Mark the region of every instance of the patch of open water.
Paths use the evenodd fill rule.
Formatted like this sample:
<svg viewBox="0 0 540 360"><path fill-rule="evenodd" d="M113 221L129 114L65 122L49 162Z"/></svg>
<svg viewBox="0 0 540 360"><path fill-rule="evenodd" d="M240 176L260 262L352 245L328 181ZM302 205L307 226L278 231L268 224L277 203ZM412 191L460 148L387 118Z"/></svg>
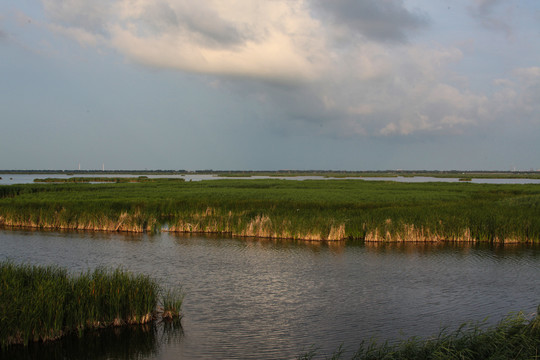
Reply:
<svg viewBox="0 0 540 360"><path fill-rule="evenodd" d="M459 178L450 178L428 177L417 176L411 177L406 176L388 177L351 177L337 178L318 176L257 176L234 178L236 177L222 177L214 175L198 174L188 174L184 175L146 175L150 178L182 178L188 181L219 180L220 179L240 179L244 180L255 179L270 179L293 180L299 181L306 180L345 180L384 181L409 182L459 182ZM64 179L72 177L137 177L140 175L120 174L79 174L75 175L66 173L66 174L0 174L0 185L22 184L33 183L34 179L55 178ZM523 178L509 179L499 178L491 179L473 178L469 183L488 184L540 184L540 179L521 179Z"/></svg>
<svg viewBox="0 0 540 360"><path fill-rule="evenodd" d="M321 355L329 355L342 344L350 355L361 341L375 337L383 341L419 336L434 336L444 325L452 330L467 321L480 321L488 317L487 324L494 324L510 312L520 310L533 314L540 301L540 246L500 246L461 244L377 244L308 242L243 239L203 236L182 236L166 233L154 235L136 234L0 230L0 261L9 259L17 263L56 264L76 273L99 266L114 267L121 266L131 271L150 275L167 287L182 287L185 294L183 309L182 330L171 333L159 328L149 335L150 351L146 347L124 358L163 359L200 359L215 358L268 359L294 358L315 345ZM83 342L73 346L73 340L65 340L67 348L78 349L98 340L83 337ZM118 351L105 336L100 336L104 344L96 345L99 349ZM101 351L98 356L86 354L84 358L103 358ZM108 357L116 358L116 352L111 352ZM71 358L82 358L69 353Z"/></svg>

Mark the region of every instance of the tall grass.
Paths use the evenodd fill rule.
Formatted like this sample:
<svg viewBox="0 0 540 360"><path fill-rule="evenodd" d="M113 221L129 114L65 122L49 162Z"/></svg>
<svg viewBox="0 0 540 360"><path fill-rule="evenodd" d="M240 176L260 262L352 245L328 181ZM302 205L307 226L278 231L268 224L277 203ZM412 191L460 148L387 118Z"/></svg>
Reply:
<svg viewBox="0 0 540 360"><path fill-rule="evenodd" d="M11 344L27 344L32 341L44 341L57 339L68 332L77 331L81 332L85 329L115 325L148 323L157 316L156 310L162 290L155 281L144 275L134 275L120 269L112 270L98 269L81 274L77 277L69 276L66 270L53 266L48 267L25 265L17 265L10 262L1 262L0 267L0 343L3 348ZM178 317L182 301L180 294L168 292L166 297L171 298L175 309L174 316Z"/></svg>
<svg viewBox="0 0 540 360"><path fill-rule="evenodd" d="M528 360L540 358L540 305L536 317L530 320L522 313L508 316L495 326L484 330L479 324L470 323L464 324L454 332L441 331L438 335L430 339L411 338L392 345L388 343L377 343L376 341L362 342L356 352L352 355L351 359L360 360L371 360L416 359L420 360L445 359L475 360L494 359L519 359ZM317 350L310 350L297 358L304 360L312 359L317 356ZM341 347L327 359L342 359L345 348Z"/></svg>
<svg viewBox="0 0 540 360"><path fill-rule="evenodd" d="M403 183L378 181L340 180L293 181L283 180L240 180L236 179L193 182L171 182L166 180L144 183L122 184L31 184L0 187L0 226L28 226L40 228L120 231L159 231L165 227L168 231L222 233L243 236L321 240L362 239L366 241L437 241L540 242L540 185L505 185L458 183Z"/></svg>
<svg viewBox="0 0 540 360"><path fill-rule="evenodd" d="M183 295L179 289L170 290L170 289L162 294L161 302L162 318L172 320L180 316L180 310L182 305L183 299Z"/></svg>

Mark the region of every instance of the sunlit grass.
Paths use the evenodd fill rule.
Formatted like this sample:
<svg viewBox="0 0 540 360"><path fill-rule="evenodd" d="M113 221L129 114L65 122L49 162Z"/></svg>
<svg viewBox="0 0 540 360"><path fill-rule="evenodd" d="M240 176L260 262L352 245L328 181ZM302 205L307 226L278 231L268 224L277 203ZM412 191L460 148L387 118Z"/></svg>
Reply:
<svg viewBox="0 0 540 360"><path fill-rule="evenodd" d="M173 182L161 179L156 182L123 184L35 184L0 186L0 224L11 226L29 226L39 228L117 231L158 231L165 226L169 231L218 233L245 236L322 240L361 239L367 241L439 241L540 242L540 185L448 183L400 183L388 181L330 180L291 181L274 179L262 180L218 180L194 182Z"/></svg>
<svg viewBox="0 0 540 360"><path fill-rule="evenodd" d="M5 347L11 344L27 344L32 341L45 341L57 339L68 332L77 331L81 332L85 329L130 324L140 324L149 322L156 318L161 288L155 281L144 275L135 275L120 269L112 270L98 269L75 276L69 276L66 270L55 266L44 266L17 265L10 262L1 262L0 267L0 344ZM168 291L165 297L168 301L176 306L174 313L166 315L173 318L179 317L182 300L181 293Z"/></svg>

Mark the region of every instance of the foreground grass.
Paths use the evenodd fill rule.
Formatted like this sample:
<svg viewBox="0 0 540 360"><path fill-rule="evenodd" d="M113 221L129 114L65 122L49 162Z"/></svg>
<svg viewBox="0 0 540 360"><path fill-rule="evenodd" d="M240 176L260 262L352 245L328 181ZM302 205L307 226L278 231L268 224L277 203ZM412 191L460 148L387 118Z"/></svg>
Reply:
<svg viewBox="0 0 540 360"><path fill-rule="evenodd" d="M0 226L28 226L37 228L144 232L148 231L199 232L229 234L240 236L318 240L362 239L366 241L427 241L540 242L540 185L448 183L401 183L389 181L325 180L292 181L286 180L218 180L194 182L172 181L161 179L150 182L99 184L32 184L0 186Z"/></svg>
<svg viewBox="0 0 540 360"><path fill-rule="evenodd" d="M113 326L148 323L156 318L158 306L166 317L178 317L183 297L177 292L167 292L164 299L160 299L162 291L155 281L144 275L134 275L120 269L112 270L98 269L73 277L69 276L66 270L53 266L16 265L10 262L1 262L0 267L0 344L2 348L15 344L28 345L29 342L55 340L70 332L76 331L81 332L86 329Z"/></svg>
<svg viewBox="0 0 540 360"><path fill-rule="evenodd" d="M414 338L391 345L387 343L367 342L362 343L358 349L350 358L357 360L402 360L415 359L422 360L449 359L472 360L499 359L521 359L525 360L540 359L540 305L535 319L528 320L522 313L507 317L494 327L483 330L476 324L464 324L457 331L449 333L444 330L434 338L425 340ZM327 359L344 359L344 349L341 347ZM317 357L317 351L313 350L298 357L298 359L307 360Z"/></svg>

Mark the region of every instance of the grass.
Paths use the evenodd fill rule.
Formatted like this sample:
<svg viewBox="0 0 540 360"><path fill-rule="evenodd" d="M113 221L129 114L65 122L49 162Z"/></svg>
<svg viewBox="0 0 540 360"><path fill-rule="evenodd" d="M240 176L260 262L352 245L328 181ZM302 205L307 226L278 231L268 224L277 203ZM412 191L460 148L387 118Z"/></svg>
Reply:
<svg viewBox="0 0 540 360"><path fill-rule="evenodd" d="M391 345L387 343L363 342L351 358L357 360L376 360L380 359L389 360L415 359L422 360L449 359L472 360L497 359L540 359L540 305L536 317L530 320L522 313L509 316L493 327L483 330L480 325L471 323L462 325L459 329L453 332L442 331L433 338L424 340L417 338L413 338ZM317 356L317 350L310 350L297 358L304 360L312 359ZM328 359L343 359L344 348L340 346Z"/></svg>
<svg viewBox="0 0 540 360"><path fill-rule="evenodd" d="M69 276L66 270L55 266L44 266L17 265L10 262L1 262L0 267L0 344L3 349L14 344L22 344L26 346L29 342L54 340L74 331L81 332L86 329L113 326L148 323L156 318L159 299L163 291L155 281L144 275L134 275L120 269L112 270L98 269L81 274L76 277ZM181 294L177 292L167 292L165 295L171 307L162 310L173 314L178 318L182 301Z"/></svg>
<svg viewBox="0 0 540 360"><path fill-rule="evenodd" d="M34 183L127 183L150 182L163 181L163 179L149 178L146 176L141 176L137 177L81 177L59 178L46 178L42 179L38 178L34 179ZM167 181L186 181L182 178L168 178Z"/></svg>
<svg viewBox="0 0 540 360"><path fill-rule="evenodd" d="M183 294L178 290L167 290L162 297L162 319L168 319L172 320L176 318L180 317L180 311L183 300Z"/></svg>
<svg viewBox="0 0 540 360"><path fill-rule="evenodd" d="M389 181L321 180L292 181L275 179L255 180L234 179L188 182L158 179L152 182L100 184L29 184L0 186L0 225L58 229L120 231L160 231L163 227L169 231L218 233L239 236L317 240L361 239L367 241L427 241L540 242L540 186L535 184L475 184L466 182L446 183L401 183Z"/></svg>

